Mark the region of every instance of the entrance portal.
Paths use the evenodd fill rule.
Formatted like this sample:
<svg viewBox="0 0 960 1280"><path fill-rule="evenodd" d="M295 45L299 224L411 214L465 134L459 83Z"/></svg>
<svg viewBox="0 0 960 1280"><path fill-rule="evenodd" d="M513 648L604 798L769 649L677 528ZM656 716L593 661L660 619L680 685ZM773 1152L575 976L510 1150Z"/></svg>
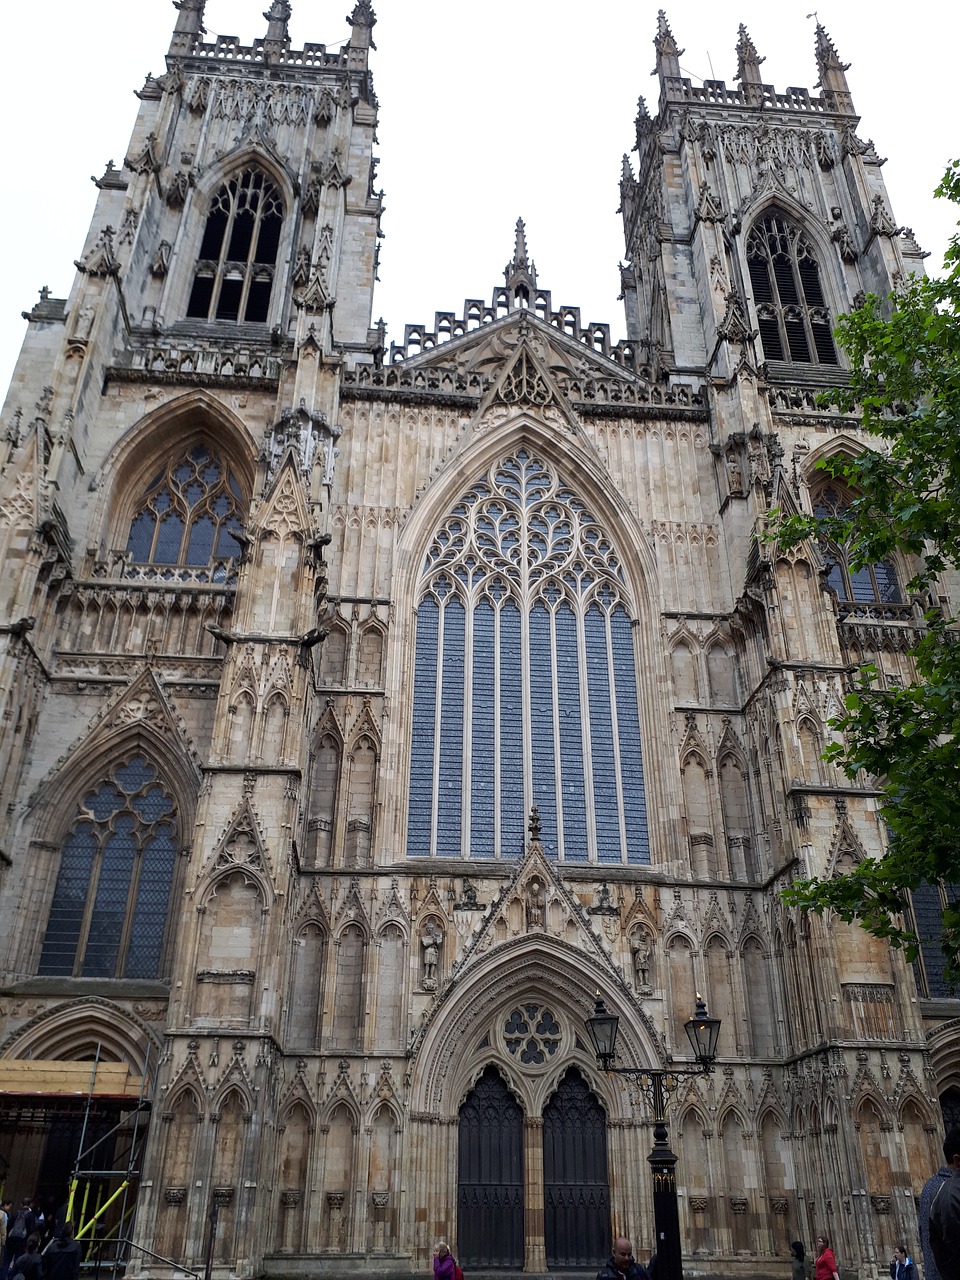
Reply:
<svg viewBox="0 0 960 1280"><path fill-rule="evenodd" d="M495 1067L487 1067L460 1108L459 1135L458 1245L460 1262L465 1270L481 1268L521 1269L524 1262L523 1132L522 1111Z"/></svg>
<svg viewBox="0 0 960 1280"><path fill-rule="evenodd" d="M552 1268L594 1267L608 1254L611 1236L605 1112L576 1068L570 1068L545 1109L543 1120L545 1235L547 1265Z"/></svg>

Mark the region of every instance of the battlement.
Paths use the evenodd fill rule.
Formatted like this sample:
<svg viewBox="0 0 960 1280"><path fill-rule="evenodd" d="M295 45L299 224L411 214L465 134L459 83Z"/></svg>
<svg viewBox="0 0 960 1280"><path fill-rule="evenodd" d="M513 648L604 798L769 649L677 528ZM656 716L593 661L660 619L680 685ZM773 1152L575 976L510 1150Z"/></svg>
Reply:
<svg viewBox="0 0 960 1280"><path fill-rule="evenodd" d="M818 115L835 112L840 109L832 98L828 102L827 95L812 96L808 89L790 86L784 93L777 93L774 86L766 84L750 84L741 89L730 89L723 80L705 80L698 88L686 77L669 77L664 80L664 96L666 100L767 110L798 111Z"/></svg>

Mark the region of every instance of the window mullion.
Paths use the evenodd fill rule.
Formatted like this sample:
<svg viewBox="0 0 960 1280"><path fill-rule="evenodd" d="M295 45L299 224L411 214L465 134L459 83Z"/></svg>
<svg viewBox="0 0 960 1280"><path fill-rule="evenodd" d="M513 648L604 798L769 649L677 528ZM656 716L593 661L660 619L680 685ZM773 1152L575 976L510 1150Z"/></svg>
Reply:
<svg viewBox="0 0 960 1280"><path fill-rule="evenodd" d="M501 601L496 601L494 615L494 653L493 674L494 686L493 789L494 811L493 819L494 831L493 855L496 859L502 856L501 820L502 816L501 789L502 784L501 773L501 646Z"/></svg>
<svg viewBox="0 0 960 1280"><path fill-rule="evenodd" d="M464 631L464 670L461 785L461 857L470 857L472 849L472 794L473 772L472 749L473 713L474 612L477 602L475 594L471 591L465 610Z"/></svg>
<svg viewBox="0 0 960 1280"><path fill-rule="evenodd" d="M436 664L435 708L434 731L434 752L431 803L430 837L429 856L436 857L438 852L439 798L441 755L441 735L444 639L445 600L440 602L438 612Z"/></svg>
<svg viewBox="0 0 960 1280"><path fill-rule="evenodd" d="M134 859L124 921L122 927L118 947L116 977L125 976L127 953L132 933L137 903L143 858L145 856L143 843L138 845Z"/></svg>
<svg viewBox="0 0 960 1280"><path fill-rule="evenodd" d="M621 757L618 714L616 670L613 652L613 640L611 627L612 611L604 609L604 613L609 692L617 803L617 811L620 834L621 860L625 865L628 861L628 849L625 814L624 779Z"/></svg>
<svg viewBox="0 0 960 1280"><path fill-rule="evenodd" d="M582 594L577 598L575 608L581 716L582 748L584 769L584 792L588 861L599 862L599 846L596 817L596 799L594 794L592 744L590 718L589 675L586 639L584 600Z"/></svg>
<svg viewBox="0 0 960 1280"><path fill-rule="evenodd" d="M553 701L552 709L554 744L554 781L556 796L557 834L558 858L564 860L564 824L562 774L562 760L560 718L557 641L556 628L556 606L549 608L551 653L553 676Z"/></svg>
<svg viewBox="0 0 960 1280"><path fill-rule="evenodd" d="M520 592L521 696L521 726L523 785L523 819L525 824L534 802L533 792L532 735L532 706L530 682L530 615L532 606L528 555L529 549L528 508L524 507L520 513L522 552L520 559Z"/></svg>
<svg viewBox="0 0 960 1280"><path fill-rule="evenodd" d="M110 831L108 827L101 837L95 854L91 862L90 874L87 885L87 892L82 921L77 940L73 976L82 976L97 890L103 859L103 840L109 837Z"/></svg>

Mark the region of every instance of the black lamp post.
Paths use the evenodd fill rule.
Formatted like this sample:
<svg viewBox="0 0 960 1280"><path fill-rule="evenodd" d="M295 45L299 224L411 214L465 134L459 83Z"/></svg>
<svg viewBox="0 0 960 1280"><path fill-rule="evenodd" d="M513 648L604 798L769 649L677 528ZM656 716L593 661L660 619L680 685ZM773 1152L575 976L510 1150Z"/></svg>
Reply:
<svg viewBox="0 0 960 1280"><path fill-rule="evenodd" d="M677 1085L680 1078L708 1073L713 1070L720 1027L720 1019L709 1016L704 1000L698 994L695 1012L684 1025L697 1062L696 1068L670 1068L622 1067L614 1065L619 1018L608 1012L598 994L594 1016L586 1020L586 1026L596 1053L598 1064L603 1071L633 1076L652 1102L654 1121L654 1143L648 1159L653 1173L653 1200L659 1280L683 1280L682 1262L675 1171L677 1158L670 1148L666 1123L666 1097Z"/></svg>

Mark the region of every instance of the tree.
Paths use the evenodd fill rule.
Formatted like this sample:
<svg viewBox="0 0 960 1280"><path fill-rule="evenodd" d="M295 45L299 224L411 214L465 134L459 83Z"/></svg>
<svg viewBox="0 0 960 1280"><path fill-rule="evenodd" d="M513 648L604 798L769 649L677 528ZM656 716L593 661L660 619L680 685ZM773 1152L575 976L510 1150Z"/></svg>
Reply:
<svg viewBox="0 0 960 1280"><path fill-rule="evenodd" d="M830 723L840 736L823 754L853 779L866 774L881 779L882 813L890 835L887 851L832 879L797 881L783 893L786 903L819 913L829 909L916 956L918 940L903 920L908 893L924 882L960 884L960 634L943 601L930 594L939 575L960 569L960 231L951 238L940 278L914 278L884 301L874 296L838 324L837 339L852 361L850 383L823 398L847 413L861 413L863 428L877 439L878 448L820 464L829 473L844 480L855 496L850 504L834 514L781 517L772 536L784 547L812 537L844 546L853 571L885 560L894 552L906 553L918 567L907 589L925 603L926 632L912 650L916 680L903 688L880 688L872 664L862 668L843 715ZM945 909L943 945L948 979L960 979L960 905ZM960 205L960 160L951 165L935 194Z"/></svg>

